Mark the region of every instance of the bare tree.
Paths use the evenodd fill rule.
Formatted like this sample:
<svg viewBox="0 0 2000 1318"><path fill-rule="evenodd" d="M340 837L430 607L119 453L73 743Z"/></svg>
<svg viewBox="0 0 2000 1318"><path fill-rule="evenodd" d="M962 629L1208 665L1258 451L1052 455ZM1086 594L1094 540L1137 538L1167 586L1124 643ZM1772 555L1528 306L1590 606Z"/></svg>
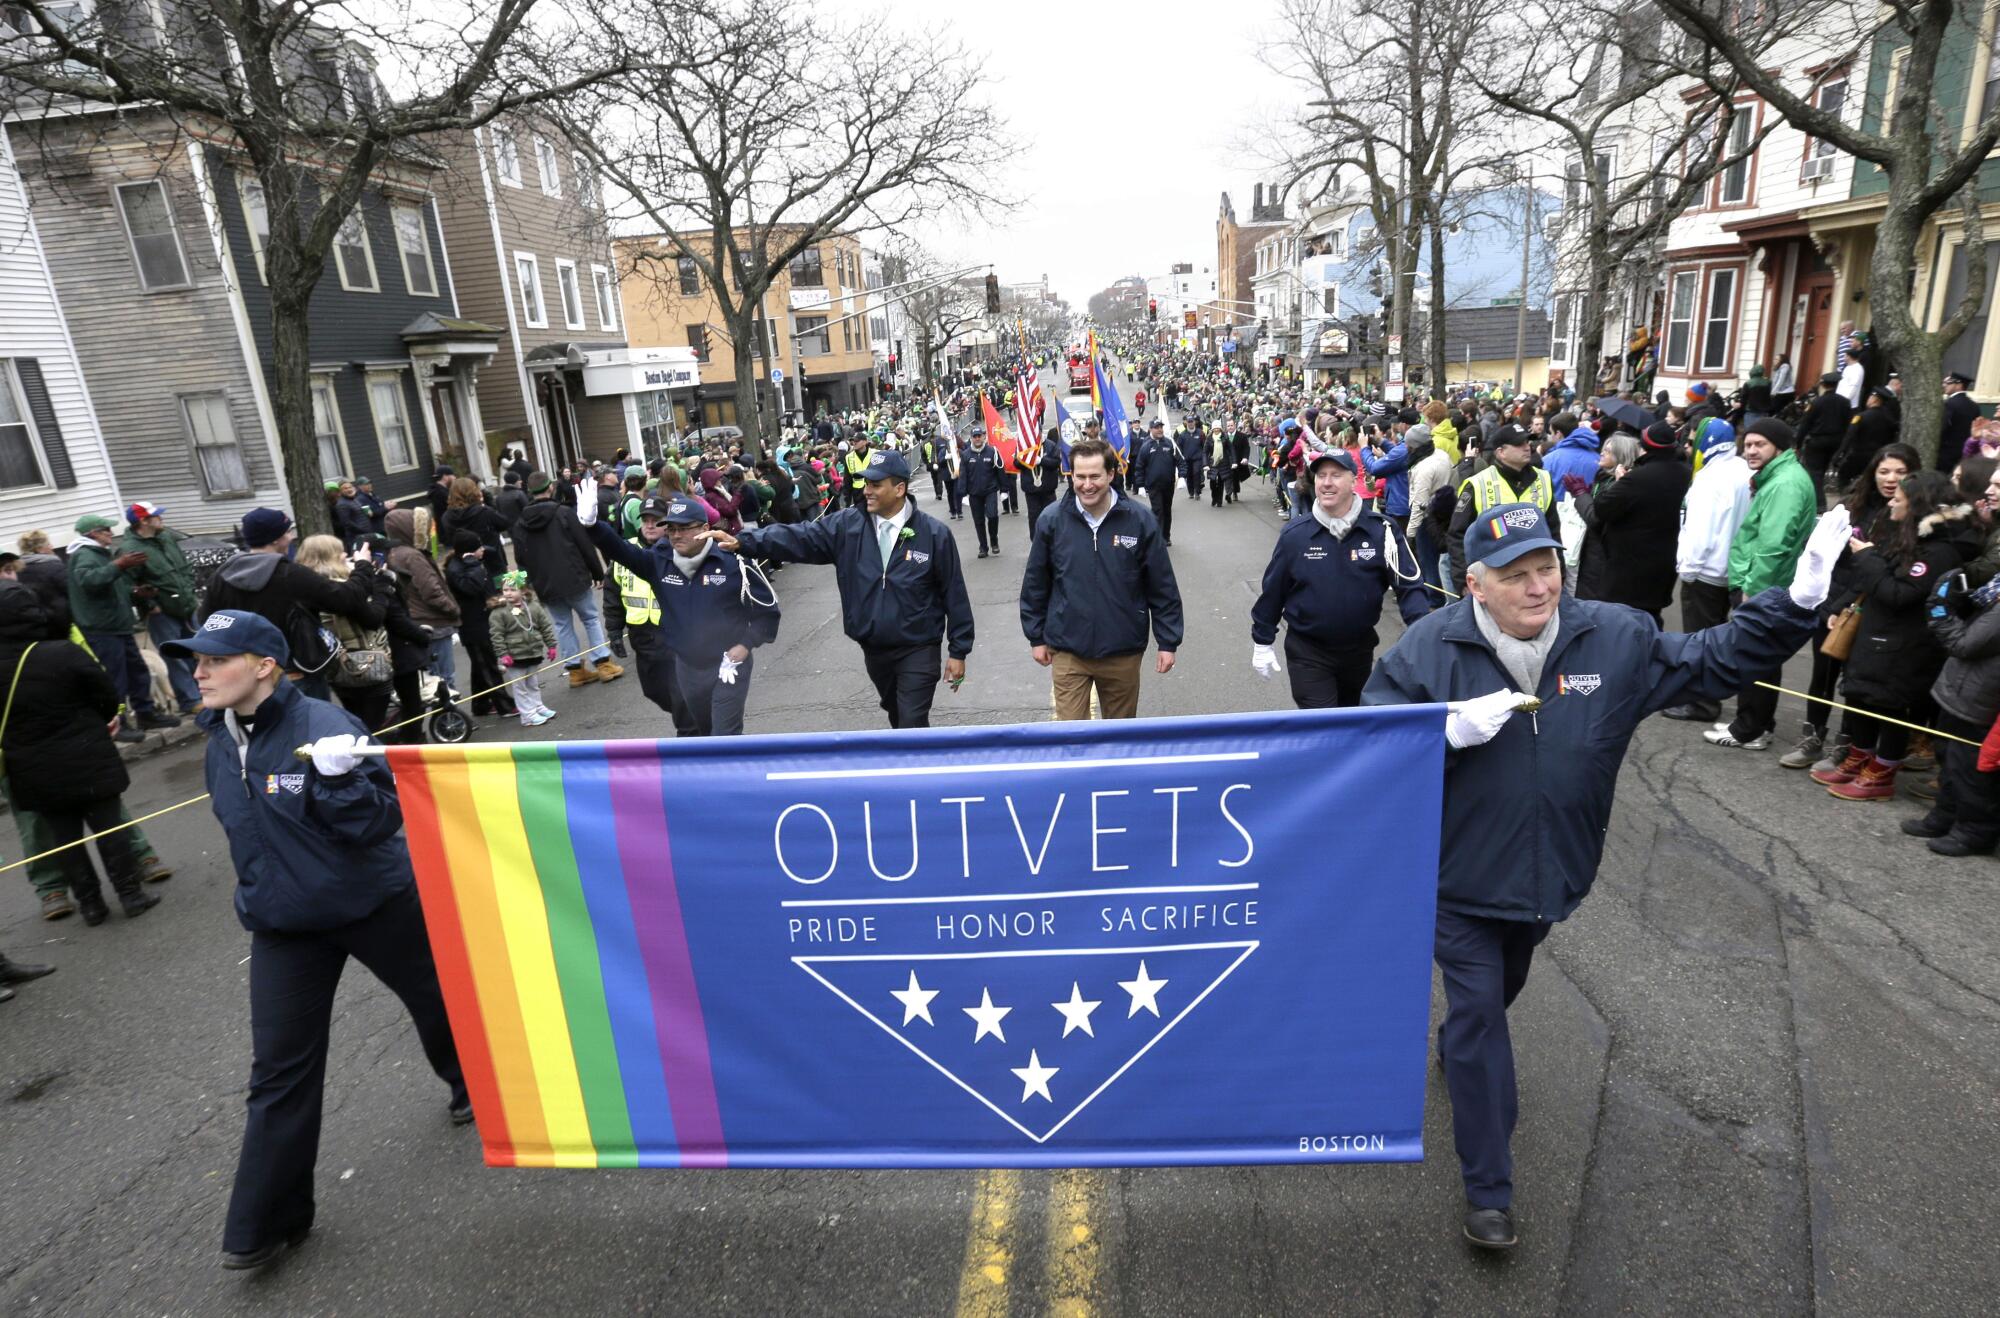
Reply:
<svg viewBox="0 0 2000 1318"><path fill-rule="evenodd" d="M914 223L987 203L1004 149L993 112L979 98L982 71L961 49L932 34L902 34L880 17L838 22L800 0L716 0L684 13L674 0L641 0L640 23L661 33L665 59L607 86L572 110L571 138L624 196L612 204L620 229L649 228L659 241L626 249L640 274L672 279L681 260L692 261L713 294L733 351L738 421L747 433L775 437L777 416L758 416L755 359L760 321L783 319L789 310L764 305L778 273L832 236L907 231Z"/></svg>
<svg viewBox="0 0 2000 1318"><path fill-rule="evenodd" d="M166 113L186 131L228 140L246 156L263 189L271 229L262 254L272 313L274 406L286 478L297 520L308 533L331 530L312 423L308 306L338 232L373 179L432 135L473 127L512 110L560 98L624 66L630 58L615 36L623 27L582 0L455 0L419 15L339 0L165 0L159 7L106 1L84 9L47 0L8 0L16 19L0 26L0 75L18 116L30 119L91 113ZM385 67L406 94L391 95L380 72Z"/></svg>
<svg viewBox="0 0 2000 1318"><path fill-rule="evenodd" d="M2000 140L2000 106L1960 132L1973 106L1956 113L1936 103L1940 56L1948 42L1971 44L1979 11L1944 0L1887 0L1858 25L1844 9L1830 16L1837 34L1821 36L1822 49L1802 85L1760 59L1763 29L1742 24L1737 6L1716 7L1708 0L1658 0L1659 9L1687 35L1729 66L1738 79L1793 126L1878 168L1887 186L1884 211L1876 226L1869 282L1873 332L1900 373L1915 385L1904 393L1901 435L1934 463L1940 438L1942 401L1937 387L1945 351L1977 317L1985 301L1988 266L1978 193L1980 170ZM1918 245L1931 218L1956 201L1961 208L1966 260L1964 294L1933 332L1925 330L1912 309ZM1820 86L1864 65L1879 42L1902 48L1891 102L1856 120L1817 104Z"/></svg>
<svg viewBox="0 0 2000 1318"><path fill-rule="evenodd" d="M916 332L918 358L924 390L932 389L937 384L937 359L960 334L984 323L987 317L983 279L959 274L965 265L948 261L906 239L884 258L885 281L907 285L889 297L901 302L905 313Z"/></svg>

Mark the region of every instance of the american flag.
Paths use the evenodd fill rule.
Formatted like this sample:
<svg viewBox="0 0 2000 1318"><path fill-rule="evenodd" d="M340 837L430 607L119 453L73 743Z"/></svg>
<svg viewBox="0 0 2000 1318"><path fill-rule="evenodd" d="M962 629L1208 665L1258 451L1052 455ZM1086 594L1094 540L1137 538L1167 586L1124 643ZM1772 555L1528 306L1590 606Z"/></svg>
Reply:
<svg viewBox="0 0 2000 1318"><path fill-rule="evenodd" d="M1040 462L1045 400L1039 381L1037 368L1030 359L1026 364L1024 373L1016 376L1015 403L1017 426L1022 441L1017 464L1025 470Z"/></svg>

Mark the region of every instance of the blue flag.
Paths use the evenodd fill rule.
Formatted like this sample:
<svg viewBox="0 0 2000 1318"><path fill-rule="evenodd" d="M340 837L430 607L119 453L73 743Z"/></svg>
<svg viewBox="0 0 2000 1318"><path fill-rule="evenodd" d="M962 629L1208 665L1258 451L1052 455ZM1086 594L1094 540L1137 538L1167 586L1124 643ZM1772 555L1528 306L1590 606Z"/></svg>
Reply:
<svg viewBox="0 0 2000 1318"><path fill-rule="evenodd" d="M1080 434L1080 428L1076 419L1063 405L1061 399L1057 397L1056 404L1059 437L1058 446L1061 471L1066 474L1070 471L1070 449L1072 441Z"/></svg>
<svg viewBox="0 0 2000 1318"><path fill-rule="evenodd" d="M1128 427L1121 398L1100 363L1092 366L1097 379L1100 402L1103 414L1104 437L1118 455L1121 466L1126 465L1129 459Z"/></svg>

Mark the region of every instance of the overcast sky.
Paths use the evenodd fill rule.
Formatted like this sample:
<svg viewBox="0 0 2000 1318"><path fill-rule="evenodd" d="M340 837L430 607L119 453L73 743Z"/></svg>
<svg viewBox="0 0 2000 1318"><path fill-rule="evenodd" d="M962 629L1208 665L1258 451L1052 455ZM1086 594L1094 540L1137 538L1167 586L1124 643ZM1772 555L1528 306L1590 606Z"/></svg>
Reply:
<svg viewBox="0 0 2000 1318"><path fill-rule="evenodd" d="M992 99L1025 149L1020 169L1001 185L1024 203L989 232L923 236L945 256L994 264L1003 282L1025 282L1047 273L1055 290L1076 305L1119 276L1163 274L1177 260L1213 270L1219 194L1229 191L1239 219L1247 221L1256 171L1240 150L1246 126L1287 98L1256 58L1255 41L1271 19L1266 0L1241 0L1235 5L1168 0L1069 0L1053 5L954 0L832 0L833 10L885 11L900 24L939 25L987 62ZM1176 97L1176 86L1206 89Z"/></svg>

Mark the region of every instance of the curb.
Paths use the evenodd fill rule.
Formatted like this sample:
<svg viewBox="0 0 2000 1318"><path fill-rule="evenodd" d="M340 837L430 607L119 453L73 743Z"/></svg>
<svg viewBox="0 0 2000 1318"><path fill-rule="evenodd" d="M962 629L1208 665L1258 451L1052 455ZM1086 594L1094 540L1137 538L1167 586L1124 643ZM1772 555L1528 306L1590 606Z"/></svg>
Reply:
<svg viewBox="0 0 2000 1318"><path fill-rule="evenodd" d="M143 742L131 743L119 743L118 748L122 759L129 760L148 757L181 746L206 736L189 715L178 727L147 731Z"/></svg>

